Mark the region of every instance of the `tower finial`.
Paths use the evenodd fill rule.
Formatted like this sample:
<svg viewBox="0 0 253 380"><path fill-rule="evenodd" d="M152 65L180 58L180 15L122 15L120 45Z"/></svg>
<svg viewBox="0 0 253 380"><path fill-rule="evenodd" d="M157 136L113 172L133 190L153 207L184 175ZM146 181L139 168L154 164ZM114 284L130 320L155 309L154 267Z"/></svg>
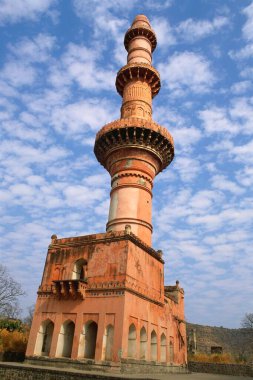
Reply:
<svg viewBox="0 0 253 380"><path fill-rule="evenodd" d="M139 62L146 63L151 65L152 59L152 54L157 44L155 32L152 29L150 23L148 19L145 15L137 15L134 20L131 27L128 30L125 35L124 43L125 47L128 52L128 56L127 60L128 64L134 62Z"/></svg>

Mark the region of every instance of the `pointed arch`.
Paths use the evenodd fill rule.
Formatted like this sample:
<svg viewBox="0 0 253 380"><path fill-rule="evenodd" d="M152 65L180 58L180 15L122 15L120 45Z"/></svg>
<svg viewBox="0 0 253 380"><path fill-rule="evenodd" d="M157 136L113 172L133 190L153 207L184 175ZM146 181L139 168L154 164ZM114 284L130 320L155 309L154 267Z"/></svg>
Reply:
<svg viewBox="0 0 253 380"><path fill-rule="evenodd" d="M105 329L105 330L103 338L103 345L102 356L102 360L111 361L112 361L113 357L113 347L114 329L114 325L113 327L110 323Z"/></svg>
<svg viewBox="0 0 253 380"><path fill-rule="evenodd" d="M75 326L74 321L68 320L62 324L59 335L57 345L56 356L61 357L71 357L74 334Z"/></svg>
<svg viewBox="0 0 253 380"><path fill-rule="evenodd" d="M143 360L147 360L147 333L145 327L143 326L140 331L140 359Z"/></svg>
<svg viewBox="0 0 253 380"><path fill-rule="evenodd" d="M157 335L154 329L151 333L151 360L153 361L157 361Z"/></svg>
<svg viewBox="0 0 253 380"><path fill-rule="evenodd" d="M137 337L136 328L134 324L132 324L129 326L128 339L128 357L131 358L136 358L137 344Z"/></svg>
<svg viewBox="0 0 253 380"><path fill-rule="evenodd" d="M87 262L85 259L81 258L82 259L78 259L74 264L72 272L72 279L80 280L84 280L87 276Z"/></svg>
<svg viewBox="0 0 253 380"><path fill-rule="evenodd" d="M84 324L82 332L80 336L79 342L78 353L78 357L81 358L94 359L95 357L96 346L97 334L98 327L97 323L92 320L89 320Z"/></svg>
<svg viewBox="0 0 253 380"><path fill-rule="evenodd" d="M36 341L34 354L40 356L49 356L51 345L54 328L54 324L49 318L41 323L37 336Z"/></svg>
<svg viewBox="0 0 253 380"><path fill-rule="evenodd" d="M166 355L167 349L166 336L163 332L160 339L160 361L164 363L167 361L167 353Z"/></svg>

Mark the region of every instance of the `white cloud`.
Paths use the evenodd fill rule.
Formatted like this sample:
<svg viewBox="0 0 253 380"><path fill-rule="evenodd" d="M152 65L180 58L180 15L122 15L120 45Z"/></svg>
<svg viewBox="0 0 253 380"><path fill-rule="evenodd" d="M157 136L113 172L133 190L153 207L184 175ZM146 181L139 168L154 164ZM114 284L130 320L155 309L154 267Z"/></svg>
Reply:
<svg viewBox="0 0 253 380"><path fill-rule="evenodd" d="M48 163L52 161L66 157L69 155L69 152L65 149L59 146L52 146L42 149L29 144L26 144L16 140L6 140L0 143L0 147L2 164L6 160L14 157L17 162L21 162L25 164L30 164L32 165L38 163Z"/></svg>
<svg viewBox="0 0 253 380"><path fill-rule="evenodd" d="M224 132L233 135L240 133L244 135L251 135L252 133L253 104L252 99L244 97L239 97L231 100L230 106L226 107L209 106L209 108L198 112L200 120L202 120L203 126L205 130L208 134Z"/></svg>
<svg viewBox="0 0 253 380"><path fill-rule="evenodd" d="M220 107L216 107L214 106L202 111L199 111L199 117L203 124L203 126L205 130L208 134L224 132L227 132L231 134L235 134L239 132L240 130L240 125L237 123L230 120L228 112L225 108Z"/></svg>
<svg viewBox="0 0 253 380"><path fill-rule="evenodd" d="M230 110L230 113L231 117L239 120L241 125L240 128L242 133L248 133L246 132L252 133L252 128L253 108L253 99L249 98L241 97L243 98L239 98L232 101L232 106Z"/></svg>
<svg viewBox="0 0 253 380"><path fill-rule="evenodd" d="M176 42L176 38L170 25L168 20L164 18L161 17L151 18L151 23L152 27L156 34L158 43L158 46L164 47L164 46L168 47L175 44Z"/></svg>
<svg viewBox="0 0 253 380"><path fill-rule="evenodd" d="M211 213L203 216L199 215L193 215L188 218L188 223L194 225L200 225L204 228L210 230L218 230L224 225L232 227L236 227L240 226L244 223L246 229L246 224L251 225L253 216L253 208L242 209L244 208L239 207L233 206L235 207L228 207L220 212L211 214Z"/></svg>
<svg viewBox="0 0 253 380"><path fill-rule="evenodd" d="M12 1L6 0L0 0L0 25L8 22L13 23L19 22L23 20L29 20L36 21L40 15L49 11L52 6L56 3L56 0L15 0L15 5Z"/></svg>
<svg viewBox="0 0 253 380"><path fill-rule="evenodd" d="M130 26L125 18L116 16L115 13L129 11L135 4L137 0L132 0L127 2L115 0L113 1L104 0L103 2L95 0L91 2L88 0L74 0L73 4L76 15L82 19L84 19L93 25L93 31L95 39L93 46L93 50L95 49L100 51L105 50L106 46L105 42L111 39L114 43L113 54L117 62L122 65L126 64L126 60L127 54L123 44L124 34ZM102 37L104 41L103 45L99 44L97 46L95 41L101 38ZM91 12L95 17L90 17ZM90 12L86 12L88 8Z"/></svg>
<svg viewBox="0 0 253 380"><path fill-rule="evenodd" d="M117 117L118 112L115 107L111 103L104 99L96 98L93 98L75 103L65 105L64 107L56 107L53 109L51 122L54 128L59 132L65 134L71 134L77 139L81 133L82 135L87 134L90 130L94 131L98 131L105 124L111 121Z"/></svg>
<svg viewBox="0 0 253 380"><path fill-rule="evenodd" d="M83 208L90 207L94 204L97 204L97 202L103 200L107 195L107 194L104 189L102 189L98 187L93 187L81 186L75 185L77 186L67 186L64 190L65 200L66 204L70 207L79 207Z"/></svg>
<svg viewBox="0 0 253 380"><path fill-rule="evenodd" d="M253 44L249 44L237 51L232 50L232 51L229 52L229 54L231 58L241 60L253 57Z"/></svg>
<svg viewBox="0 0 253 380"><path fill-rule="evenodd" d="M239 145L235 145L231 151L231 154L233 154L235 158L238 162L243 162L246 164L252 163L253 165L253 140L251 140L245 144Z"/></svg>
<svg viewBox="0 0 253 380"><path fill-rule="evenodd" d="M246 240L250 238L250 233L247 231L238 229L236 230L235 230L233 234L221 233L218 235L208 235L205 239L204 241L205 243L213 245L230 243L234 244L236 242L240 242Z"/></svg>
<svg viewBox="0 0 253 380"><path fill-rule="evenodd" d="M212 210L219 205L222 200L222 196L219 192L210 190L201 190L194 194L189 202L189 205L193 210L192 214L207 214L205 213Z"/></svg>
<svg viewBox="0 0 253 380"><path fill-rule="evenodd" d="M190 128L184 127L180 128L175 127L171 130L175 143L176 141L175 146L179 146L180 148L187 149L193 145L194 145L200 140L202 136L200 131L198 128L192 127L188 127Z"/></svg>
<svg viewBox="0 0 253 380"><path fill-rule="evenodd" d="M245 166L243 169L238 172L236 177L237 177L238 182L242 184L243 186L252 187L253 183L253 167Z"/></svg>
<svg viewBox="0 0 253 380"><path fill-rule="evenodd" d="M155 17L151 19L152 26L156 33L158 41L158 46L167 47L174 45L179 41L195 42L200 39L204 38L212 34L216 33L222 28L230 24L229 18L222 16L218 16L211 21L207 20L195 20L190 18L186 20L181 22L178 26L172 27L167 19L162 17Z"/></svg>
<svg viewBox="0 0 253 380"><path fill-rule="evenodd" d="M240 76L243 78L246 78L251 80L253 75L253 68L251 66L247 66L240 72Z"/></svg>
<svg viewBox="0 0 253 380"><path fill-rule="evenodd" d="M166 63L162 63L158 66L158 70L160 70L161 76L170 90L174 92L175 95L184 95L184 93L190 91L196 93L202 93L207 91L211 88L215 81L215 77L210 68L210 64L202 55L191 52L186 51L181 53L175 53Z"/></svg>
<svg viewBox="0 0 253 380"><path fill-rule="evenodd" d="M25 65L25 63L16 61L12 61L10 62L5 64L3 68L0 73L0 78L5 80L8 83L15 87L29 86L33 84L35 80L37 75L36 71L33 67Z"/></svg>
<svg viewBox="0 0 253 380"><path fill-rule="evenodd" d="M74 0L73 4L76 15L81 18L86 20L93 25L93 30L95 39L103 38L104 41L109 40L113 40L114 43L113 54L117 62L122 65L126 64L126 52L123 45L124 35L126 31L130 26L129 22L126 18L129 12L138 5L139 5L137 0L122 1L116 0L105 0L101 1L93 0L92 2L88 0ZM160 45L165 45L172 42L173 38L169 33L170 29L168 22L164 18L160 19L156 18L152 22L156 28L156 32L158 36ZM167 8L171 6L171 0L166 0L162 5L151 1L145 1L145 9L159 10ZM106 47L99 44L99 50L103 49ZM90 17L91 12L95 17Z"/></svg>
<svg viewBox="0 0 253 380"><path fill-rule="evenodd" d="M7 98L8 97L10 97L17 98L19 94L18 94L17 90L13 88L10 84L6 83L6 78L3 77L3 79L0 78L0 93ZM1 73L0 75L1 77Z"/></svg>
<svg viewBox="0 0 253 380"><path fill-rule="evenodd" d="M164 125L170 129L171 125L175 125L178 127L183 127L186 125L186 121L183 116L182 114L175 110L170 107L166 106L156 105L153 109L153 118L159 123L163 125Z"/></svg>
<svg viewBox="0 0 253 380"><path fill-rule="evenodd" d="M130 0L126 2L118 0L103 0L105 1L93 0L92 2L88 0L74 0L73 4L75 13L78 17L86 19L93 24L95 36L97 37L102 34L104 38L116 38L118 34L123 27L126 29L128 25L127 20L123 17L115 16L115 13L129 11L136 4L136 0ZM89 17L92 13L95 17Z"/></svg>
<svg viewBox="0 0 253 380"><path fill-rule="evenodd" d="M43 62L47 61L51 57L50 53L56 42L56 37L52 36L48 34L43 34L41 33L33 38L28 38L26 37L21 39L18 43L14 44L9 44L9 49L15 57L16 56L19 60L27 62Z"/></svg>
<svg viewBox="0 0 253 380"><path fill-rule="evenodd" d="M199 163L197 159L193 159L189 157L188 157L179 156L175 158L175 163L174 170L178 171L182 181L185 182L189 182L193 180L199 173L201 169Z"/></svg>
<svg viewBox="0 0 253 380"><path fill-rule="evenodd" d="M211 21L207 20L195 20L191 18L184 21L179 24L177 28L177 34L183 39L187 41L194 42L199 39L203 38L211 34L218 32L220 29L229 24L229 18L222 16L218 16Z"/></svg>
<svg viewBox="0 0 253 380"><path fill-rule="evenodd" d="M244 93L248 90L249 90L252 85L250 81L248 80L246 81L235 82L231 87L231 91L236 94L240 94Z"/></svg>
<svg viewBox="0 0 253 380"><path fill-rule="evenodd" d="M228 191L232 193L237 195L241 194L245 192L245 189L244 189L234 182L228 179L223 175L219 174L215 175L211 178L212 185L213 187L222 191Z"/></svg>
<svg viewBox="0 0 253 380"><path fill-rule="evenodd" d="M16 138L21 140L31 142L31 141L42 142L40 143L45 142L46 138L48 142L47 133L48 132L44 129L37 129L33 127L29 127L24 124L14 120L7 120L3 122L2 123L2 130L5 131L6 135L11 138Z"/></svg>
<svg viewBox="0 0 253 380"><path fill-rule="evenodd" d="M244 8L242 12L243 13L246 15L247 19L246 23L244 25L242 30L244 38L247 40L253 40L253 2L250 2L252 3L245 8Z"/></svg>
<svg viewBox="0 0 253 380"><path fill-rule="evenodd" d="M110 90L114 89L115 73L113 70L104 68L104 65L98 65L96 62L99 56L97 51L81 45L70 43L57 65L51 67L51 74L49 78L50 83L56 86L66 86L73 82L78 84L82 88L89 90Z"/></svg>
<svg viewBox="0 0 253 380"><path fill-rule="evenodd" d="M188 126L190 121L185 118L177 112L168 107L161 106L157 106L154 108L153 119L167 128L172 135L174 140L176 149L179 147L180 150L187 150L197 143L201 139L202 135L200 129L193 126ZM186 104L183 105L186 107Z"/></svg>
<svg viewBox="0 0 253 380"><path fill-rule="evenodd" d="M162 10L164 11L167 8L171 7L173 4L174 0L163 0L163 2L162 3L158 2L154 2L153 0L146 0L145 3L145 7L146 7L155 11Z"/></svg>

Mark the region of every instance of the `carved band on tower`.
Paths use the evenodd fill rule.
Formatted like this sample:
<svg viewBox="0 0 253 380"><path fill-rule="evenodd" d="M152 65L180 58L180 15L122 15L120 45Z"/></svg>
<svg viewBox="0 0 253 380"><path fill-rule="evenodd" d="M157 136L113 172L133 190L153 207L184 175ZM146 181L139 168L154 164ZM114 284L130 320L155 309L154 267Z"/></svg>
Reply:
<svg viewBox="0 0 253 380"><path fill-rule="evenodd" d="M173 139L167 129L152 121L152 98L158 94L161 85L159 73L152 65L152 53L156 46L156 37L146 16L138 15L135 19L130 29L126 32L124 43L125 47L128 52L127 64L120 69L116 78L116 89L123 99L120 119L106 125L97 133L94 151L99 162L107 169L111 176L111 197L107 231L117 231L124 230L126 224L131 226L131 231L147 244L151 246L152 224L152 193L153 181L156 175L172 162L174 155L174 146Z"/></svg>

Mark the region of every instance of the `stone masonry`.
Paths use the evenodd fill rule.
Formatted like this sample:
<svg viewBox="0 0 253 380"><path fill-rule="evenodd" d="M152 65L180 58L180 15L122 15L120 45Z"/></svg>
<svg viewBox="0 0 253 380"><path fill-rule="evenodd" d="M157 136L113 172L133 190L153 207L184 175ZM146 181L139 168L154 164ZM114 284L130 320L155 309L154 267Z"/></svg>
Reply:
<svg viewBox="0 0 253 380"><path fill-rule="evenodd" d="M187 329L188 351L192 353L195 351L198 353L203 353L208 354L215 353L215 347L220 347L223 353L228 353L234 356L234 357L243 359L244 358L248 361L253 361L253 329L247 329L243 328L237 329L230 329L222 327L205 326L191 323L187 323ZM194 339L195 341L196 348L194 348Z"/></svg>

